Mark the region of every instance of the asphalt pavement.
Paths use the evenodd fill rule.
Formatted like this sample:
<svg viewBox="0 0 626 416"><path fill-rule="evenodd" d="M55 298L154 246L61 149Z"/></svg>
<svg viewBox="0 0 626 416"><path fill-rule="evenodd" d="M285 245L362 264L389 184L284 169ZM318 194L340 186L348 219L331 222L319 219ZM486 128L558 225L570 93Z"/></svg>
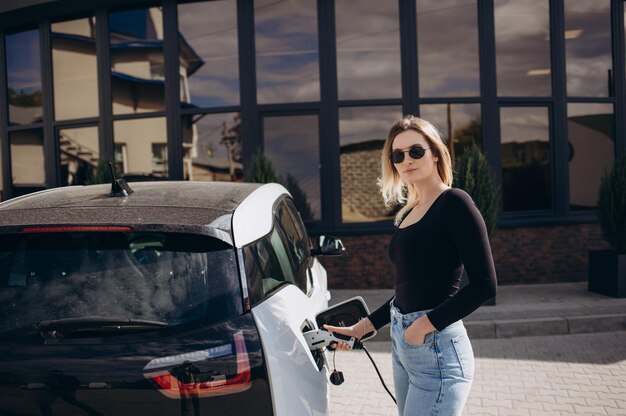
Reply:
<svg viewBox="0 0 626 416"><path fill-rule="evenodd" d="M464 320L471 338L476 358L476 367L474 383L463 415L532 415L621 415L626 416L626 299L616 299L588 292L586 282L557 284L501 286L494 306L483 306ZM363 351L336 352L335 359L336 368L344 373L345 383L340 386L331 386L331 416L361 416L397 415L396 408L381 384L371 363ZM382 328L376 337L366 344L389 388L393 391L389 337L387 328ZM353 291L349 290L331 290L331 305L356 295L362 296L372 311L392 296L392 290Z"/></svg>

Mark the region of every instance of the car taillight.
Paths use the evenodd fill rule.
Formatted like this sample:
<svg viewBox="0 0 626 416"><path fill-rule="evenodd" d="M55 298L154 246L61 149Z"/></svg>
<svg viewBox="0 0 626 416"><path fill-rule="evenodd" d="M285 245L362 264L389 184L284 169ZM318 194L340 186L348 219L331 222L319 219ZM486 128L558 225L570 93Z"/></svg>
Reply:
<svg viewBox="0 0 626 416"><path fill-rule="evenodd" d="M20 233L48 233L71 232L131 232L134 230L130 227L124 226L40 226L36 227L27 227L22 229Z"/></svg>
<svg viewBox="0 0 626 416"><path fill-rule="evenodd" d="M191 397L210 397L231 394L245 391L251 387L251 366L242 331L233 334L235 350L233 355L232 345L228 344L208 349L175 356L159 358L149 362L144 369L144 376L154 381L162 394L171 399L185 399ZM210 360L232 357L236 362L236 374L216 374L204 375L199 366L205 367ZM163 369L166 365L168 369Z"/></svg>

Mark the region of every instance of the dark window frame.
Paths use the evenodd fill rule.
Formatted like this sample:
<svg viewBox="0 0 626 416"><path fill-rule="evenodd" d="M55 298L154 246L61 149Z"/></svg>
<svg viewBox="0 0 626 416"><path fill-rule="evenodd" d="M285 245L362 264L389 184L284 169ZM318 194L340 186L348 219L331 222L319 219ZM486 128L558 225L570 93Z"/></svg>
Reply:
<svg viewBox="0 0 626 416"><path fill-rule="evenodd" d="M242 121L243 165L247 166L255 149L262 146L261 118L269 114L315 112L319 118L320 159L325 165L320 174L322 217L320 221L306 222L309 233L371 234L388 233L394 229L391 222L371 223L341 223L341 205L332 202L341 200L339 161L339 107L401 105L405 114L418 114L419 104L480 103L483 126L483 150L500 183L499 110L500 106L542 104L551 106L550 120L553 138L554 212L549 215L526 213L500 215L498 226L505 227L597 222L596 211L569 212L569 203L567 153L567 103L612 103L615 110L615 156L626 151L626 117L617 116L624 114L626 94L625 66L624 1L611 1L612 58L615 94L610 97L566 97L565 85L564 0L549 0L550 24L552 95L548 97L496 97L496 86L494 14L494 1L477 1L480 80L480 97L419 97L417 65L416 0L398 0L401 54L402 99L338 100L336 69L335 6L333 1L317 0L320 95L320 102L259 105L256 100L256 79L254 37L254 6L249 0L237 0L237 27L239 46L240 105L217 108L180 109L179 102L177 23L177 5L197 0L136 0L129 6L125 0L111 0L105 7L98 0L88 0L70 10L55 7L50 0L36 7L20 9L0 9L0 85L0 94L6 97L6 54L5 35L34 28L40 28L42 59L42 79L44 90L44 121L24 126L8 126L7 104L0 104L0 129L4 198L14 197L10 175L11 170L9 132L41 128L44 132L46 187L58 186L60 179L56 134L58 129L98 124L101 158L113 156L113 121L153 117L166 117L170 179L183 180L182 144L180 125L182 115L207 113L240 112ZM108 33L108 12L155 6L163 8L165 72L165 112L112 116L110 86L110 55ZM96 17L96 51L98 64L99 117L58 122L53 120L50 33L50 23L92 16Z"/></svg>

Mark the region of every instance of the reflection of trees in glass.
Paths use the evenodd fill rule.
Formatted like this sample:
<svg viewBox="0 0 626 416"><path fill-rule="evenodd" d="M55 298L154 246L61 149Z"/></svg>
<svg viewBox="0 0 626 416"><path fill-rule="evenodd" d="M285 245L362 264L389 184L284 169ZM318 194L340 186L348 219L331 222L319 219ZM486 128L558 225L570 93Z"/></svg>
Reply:
<svg viewBox="0 0 626 416"><path fill-rule="evenodd" d="M278 183L283 185L290 192L299 211L303 219L313 219L313 213L310 204L307 199L306 193L301 188L296 178L288 172L285 180L276 172L270 159L261 150L257 150L251 159L250 166L246 171L246 181L256 183Z"/></svg>
<svg viewBox="0 0 626 416"><path fill-rule="evenodd" d="M468 122L457 129L454 129L453 138L454 147L453 149L453 155L461 155L465 149L473 145L479 146L482 140L482 122L480 116L476 116Z"/></svg>
<svg viewBox="0 0 626 416"><path fill-rule="evenodd" d="M91 179L87 184L99 184L112 182L113 178L111 178L110 170L109 166L111 163L116 167L115 161L111 159L104 159L99 161L97 166ZM119 179L123 174L122 172L116 171L116 176L117 174Z"/></svg>
<svg viewBox="0 0 626 416"><path fill-rule="evenodd" d="M9 100L9 104L20 107L42 107L42 95L41 91L35 91L29 94L22 90L18 92L10 87L8 90Z"/></svg>
<svg viewBox="0 0 626 416"><path fill-rule="evenodd" d="M284 185L292 195L294 202L300 213L303 219L313 219L313 213L310 204L307 199L306 193L302 190L297 181L295 177L288 173L285 181Z"/></svg>
<svg viewBox="0 0 626 416"><path fill-rule="evenodd" d="M268 183L272 182L279 183L281 182L281 178L276 172L271 162L260 149L253 155L250 163L250 167L246 170L246 179L248 182L259 183Z"/></svg>
<svg viewBox="0 0 626 416"><path fill-rule="evenodd" d="M497 217L499 196L499 190L493 173L486 159L477 145L472 142L461 153L457 153L457 157L455 163L455 173L453 186L463 189L472 197L483 217L487 228L488 235L491 235L495 229Z"/></svg>

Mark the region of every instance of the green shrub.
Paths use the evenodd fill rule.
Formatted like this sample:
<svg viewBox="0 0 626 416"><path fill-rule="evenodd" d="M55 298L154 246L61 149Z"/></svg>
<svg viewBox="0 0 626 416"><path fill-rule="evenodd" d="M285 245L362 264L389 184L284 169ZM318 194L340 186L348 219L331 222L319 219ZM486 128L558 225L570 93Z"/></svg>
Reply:
<svg viewBox="0 0 626 416"><path fill-rule="evenodd" d="M620 254L626 253L626 151L614 163L610 171L606 171L601 181L598 200L598 213L603 236L606 241Z"/></svg>
<svg viewBox="0 0 626 416"><path fill-rule="evenodd" d="M498 214L499 190L494 175L491 170L486 159L477 145L473 143L465 148L456 158L455 165L455 172L453 186L464 190L472 197L483 217L487 228L488 235L492 234L496 227L497 216Z"/></svg>

